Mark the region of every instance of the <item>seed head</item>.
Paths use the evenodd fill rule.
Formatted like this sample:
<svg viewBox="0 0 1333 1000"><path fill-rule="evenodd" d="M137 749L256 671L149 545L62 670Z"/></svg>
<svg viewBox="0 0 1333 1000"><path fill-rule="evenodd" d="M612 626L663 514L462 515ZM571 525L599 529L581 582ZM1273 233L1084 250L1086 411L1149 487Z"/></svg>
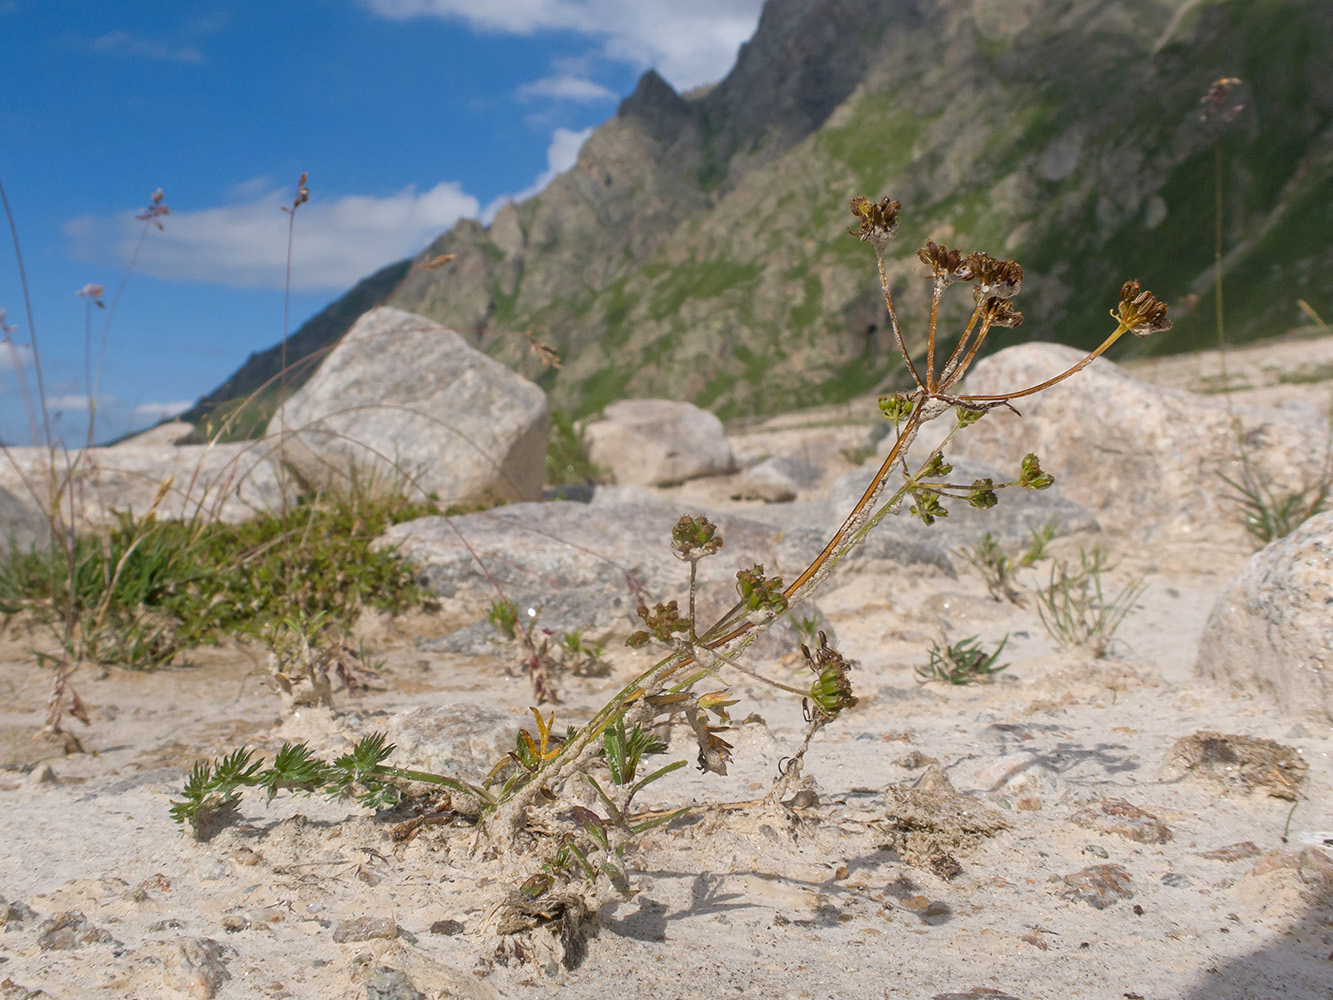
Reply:
<svg viewBox="0 0 1333 1000"><path fill-rule="evenodd" d="M990 326L995 327L1003 327L1012 328L1021 325L1024 320L1023 314L1013 308L1010 300L1006 298L1002 299L993 297L987 300L987 309L990 315Z"/></svg>
<svg viewBox="0 0 1333 1000"><path fill-rule="evenodd" d="M1023 269L1016 261L997 259L982 252L974 252L965 259L965 263L972 271L971 277L974 287L974 301L981 302L988 298L1007 299L1018 293L1023 277Z"/></svg>
<svg viewBox="0 0 1333 1000"><path fill-rule="evenodd" d="M97 284L88 283L75 294L79 297L89 299L100 308L105 307L102 298L104 291L104 286Z"/></svg>
<svg viewBox="0 0 1333 1000"><path fill-rule="evenodd" d="M848 232L863 242L869 242L878 252L882 253L888 242L897 232L897 217L901 204L884 196L878 203L871 202L863 196L857 195L851 202L851 212L859 221L859 227Z"/></svg>
<svg viewBox="0 0 1333 1000"><path fill-rule="evenodd" d="M1200 101L1200 120L1206 122L1220 115L1223 122L1230 122L1243 110L1244 104L1237 104L1225 109L1230 92L1241 84L1241 79L1233 77L1222 77L1214 81Z"/></svg>
<svg viewBox="0 0 1333 1000"><path fill-rule="evenodd" d="M1138 280L1129 280L1122 286L1119 306L1112 316L1137 337L1143 338L1153 333L1169 330L1173 324L1167 317L1168 305L1150 292L1141 288Z"/></svg>
<svg viewBox="0 0 1333 1000"><path fill-rule="evenodd" d="M160 218L170 214L170 207L163 202L164 194L162 189L158 188L150 197L150 205L140 212L135 218L140 221L151 221L159 230L163 230L164 226Z"/></svg>
<svg viewBox="0 0 1333 1000"><path fill-rule="evenodd" d="M971 266L958 249L951 249L928 240L926 246L918 251L918 258L931 269L931 276L946 285L956 280L968 281L975 277Z"/></svg>

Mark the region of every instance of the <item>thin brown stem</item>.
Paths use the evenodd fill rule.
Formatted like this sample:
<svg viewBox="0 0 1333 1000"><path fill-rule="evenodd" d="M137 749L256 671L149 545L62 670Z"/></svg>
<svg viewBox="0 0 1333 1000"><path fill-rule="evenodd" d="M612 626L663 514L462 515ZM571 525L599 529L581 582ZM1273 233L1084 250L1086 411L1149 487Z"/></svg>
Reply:
<svg viewBox="0 0 1333 1000"><path fill-rule="evenodd" d="M1106 338L1101 345L1076 364L1057 376L1025 389L1011 393L987 395L964 395L956 398L968 402L1003 402L1031 395L1050 387L1060 382L1081 370L1112 346L1124 333L1128 332L1128 328L1121 323L1115 332Z"/></svg>
<svg viewBox="0 0 1333 1000"><path fill-rule="evenodd" d="M884 259L882 253L876 248L878 272L883 296L889 315L896 344L917 386L923 390L927 387L922 380L912 360L901 332L887 278Z"/></svg>
<svg viewBox="0 0 1333 1000"><path fill-rule="evenodd" d="M936 338L939 306L944 288L944 282L937 276L933 282L931 311L929 319L926 372L926 384L927 390L932 392L936 390L936 385L934 377L934 369Z"/></svg>

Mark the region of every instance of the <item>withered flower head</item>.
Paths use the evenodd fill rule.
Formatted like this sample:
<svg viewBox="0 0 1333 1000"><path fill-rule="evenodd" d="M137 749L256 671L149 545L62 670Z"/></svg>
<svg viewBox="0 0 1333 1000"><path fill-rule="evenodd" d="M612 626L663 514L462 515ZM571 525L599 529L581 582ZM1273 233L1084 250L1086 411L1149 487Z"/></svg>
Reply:
<svg viewBox="0 0 1333 1000"><path fill-rule="evenodd" d="M971 280L974 275L971 265L958 249L951 249L928 240L926 246L918 251L918 258L931 269L931 277L938 279L947 284L956 280Z"/></svg>
<svg viewBox="0 0 1333 1000"><path fill-rule="evenodd" d="M152 221L160 231L165 228L159 218L170 214L170 208L163 202L164 194L163 189L159 188L151 195L149 206L136 215L136 219L140 221Z"/></svg>
<svg viewBox="0 0 1333 1000"><path fill-rule="evenodd" d="M870 242L878 251L882 252L887 243L897 232L897 217L901 204L884 196L878 203L871 202L863 196L858 195L851 200L851 212L860 222L858 229L849 230L850 234L856 236L863 242Z"/></svg>
<svg viewBox="0 0 1333 1000"><path fill-rule="evenodd" d="M1003 327L1012 328L1020 325L1025 321L1022 313L1013 309L1011 301L1007 299L991 298L988 302L987 307L990 314L990 326L995 327Z"/></svg>
<svg viewBox="0 0 1333 1000"><path fill-rule="evenodd" d="M1172 323L1167 317L1168 306L1149 291L1142 289L1137 280L1129 280L1122 286L1119 307L1111 315L1126 327L1131 333L1141 338L1156 332L1161 332L1171 329Z"/></svg>
<svg viewBox="0 0 1333 1000"><path fill-rule="evenodd" d="M980 251L971 253L964 262L972 271L971 279L974 284L974 300L980 302L991 297L1006 299L1018 293L1023 277L1023 269L1016 261L996 259Z"/></svg>
<svg viewBox="0 0 1333 1000"><path fill-rule="evenodd" d="M1244 108L1244 104L1236 104L1224 110L1223 107L1227 101L1231 90L1240 85L1242 81L1234 77L1222 77L1214 81L1200 101L1201 107L1200 120L1206 122L1221 113L1224 122L1230 122Z"/></svg>
<svg viewBox="0 0 1333 1000"><path fill-rule="evenodd" d="M88 283L75 294L79 297L89 299L100 308L105 306L102 300L104 290L104 286L97 284Z"/></svg>

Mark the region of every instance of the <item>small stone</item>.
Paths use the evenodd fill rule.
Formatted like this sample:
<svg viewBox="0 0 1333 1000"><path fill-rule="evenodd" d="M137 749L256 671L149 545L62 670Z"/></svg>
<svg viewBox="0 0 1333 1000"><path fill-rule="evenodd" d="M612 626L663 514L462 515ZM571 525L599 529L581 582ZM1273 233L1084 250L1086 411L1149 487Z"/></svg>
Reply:
<svg viewBox="0 0 1333 1000"><path fill-rule="evenodd" d="M24 923L36 918L35 912L25 904L20 901L7 901L0 896L0 928L6 931L19 927Z"/></svg>
<svg viewBox="0 0 1333 1000"><path fill-rule="evenodd" d="M185 925L184 921L176 918L168 918L153 923L149 927L149 932L162 932L167 930L182 929Z"/></svg>
<svg viewBox="0 0 1333 1000"><path fill-rule="evenodd" d="M109 932L95 927L80 911L67 911L46 920L40 925L37 943L42 950L73 950L92 943L111 943L113 939Z"/></svg>
<svg viewBox="0 0 1333 1000"><path fill-rule="evenodd" d="M1066 887L1062 892L1067 898L1086 902L1098 909L1103 909L1123 898L1130 898L1134 895L1130 875L1122 866L1114 864L1099 864L1062 877Z"/></svg>
<svg viewBox="0 0 1333 1000"><path fill-rule="evenodd" d="M357 942L374 939L395 939L398 935L398 929L393 917L360 917L340 922L333 932L333 940L337 943Z"/></svg>
<svg viewBox="0 0 1333 1000"><path fill-rule="evenodd" d="M1191 880L1186 876L1182 874L1173 872L1169 872L1162 876L1161 883L1166 886L1173 888L1188 888L1192 886Z"/></svg>
<svg viewBox="0 0 1333 1000"><path fill-rule="evenodd" d="M429 929L430 933L440 935L453 936L463 932L465 925L461 922L454 919L444 919L433 922Z"/></svg>
<svg viewBox="0 0 1333 1000"><path fill-rule="evenodd" d="M427 1000L426 996L417 990L409 977L403 971L381 966L372 970L366 981L365 1000Z"/></svg>
<svg viewBox="0 0 1333 1000"><path fill-rule="evenodd" d="M38 786L59 784L59 779L50 764L44 762L34 767L26 779L28 786Z"/></svg>
<svg viewBox="0 0 1333 1000"><path fill-rule="evenodd" d="M1167 826L1155 816L1142 810L1123 799L1110 799L1078 812L1070 819L1077 825L1093 828L1105 833L1113 833L1141 843L1163 843L1172 839L1173 835Z"/></svg>
<svg viewBox="0 0 1333 1000"><path fill-rule="evenodd" d="M241 865L250 866L256 865L262 860L261 856L250 848L244 846L230 852L227 857L234 862Z"/></svg>
<svg viewBox="0 0 1333 1000"><path fill-rule="evenodd" d="M893 762L898 766L911 770L914 770L930 764L937 764L938 760L923 753L919 750L914 749Z"/></svg>
<svg viewBox="0 0 1333 1000"><path fill-rule="evenodd" d="M1198 856L1212 860L1231 862L1257 856L1260 852L1256 845L1250 840L1229 845L1206 852L1198 852Z"/></svg>
<svg viewBox="0 0 1333 1000"><path fill-rule="evenodd" d="M225 967L225 957L228 950L216 941L208 938L181 938L169 945L163 959L163 979L168 987L186 992L200 1000L211 1000L223 982L231 977Z"/></svg>
<svg viewBox="0 0 1333 1000"><path fill-rule="evenodd" d="M1109 852L1103 847L1094 844L1090 844L1083 847L1084 852L1091 854L1103 860L1109 859Z"/></svg>
<svg viewBox="0 0 1333 1000"><path fill-rule="evenodd" d="M30 989L16 982L11 978L6 978L0 985L0 1000L36 1000L36 998L50 996L40 989Z"/></svg>
<svg viewBox="0 0 1333 1000"><path fill-rule="evenodd" d="M936 994L931 1000L1019 1000L1009 994L989 987L975 987L970 990L962 993L956 992Z"/></svg>

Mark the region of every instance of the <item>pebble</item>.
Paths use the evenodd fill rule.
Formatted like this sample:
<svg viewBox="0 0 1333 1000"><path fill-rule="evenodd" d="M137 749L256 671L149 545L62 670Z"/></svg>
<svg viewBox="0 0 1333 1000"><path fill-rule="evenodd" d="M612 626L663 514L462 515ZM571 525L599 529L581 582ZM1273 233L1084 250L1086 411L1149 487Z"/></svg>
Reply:
<svg viewBox="0 0 1333 1000"><path fill-rule="evenodd" d="M450 919L444 919L433 922L428 930L433 934L451 936L461 933L464 929L464 924L458 920Z"/></svg>
<svg viewBox="0 0 1333 1000"><path fill-rule="evenodd" d="M1134 895L1130 875L1122 866L1115 864L1098 864L1064 876L1062 880L1067 886L1061 893L1071 900L1080 900L1102 910L1123 898L1130 898Z"/></svg>
<svg viewBox="0 0 1333 1000"><path fill-rule="evenodd" d="M382 966L373 970L366 979L365 1000L427 1000L426 996L417 990L409 977L400 970Z"/></svg>
<svg viewBox="0 0 1333 1000"><path fill-rule="evenodd" d="M20 901L6 901L4 897L0 897L0 929L8 930L12 926L16 927L36 917L35 912L25 904Z"/></svg>
<svg viewBox="0 0 1333 1000"><path fill-rule="evenodd" d="M374 939L395 939L398 935L398 928L394 919L389 917L358 917L339 923L333 933L333 940L337 943L357 942Z"/></svg>
<svg viewBox="0 0 1333 1000"><path fill-rule="evenodd" d="M231 977L225 967L228 949L213 939L182 937L169 945L163 959L163 979L167 987L185 992L200 1000L211 1000L223 982Z"/></svg>
<svg viewBox="0 0 1333 1000"><path fill-rule="evenodd" d="M1198 856L1212 860L1231 862L1257 856L1260 852L1256 845L1250 840L1229 845L1206 852L1198 852Z"/></svg>
<svg viewBox="0 0 1333 1000"><path fill-rule="evenodd" d="M935 994L932 1000L1019 1000L1010 994L988 987L976 987L966 992L955 992Z"/></svg>
<svg viewBox="0 0 1333 1000"><path fill-rule="evenodd" d="M1079 811L1070 818L1074 824L1122 836L1141 843L1163 843L1172 839L1173 835L1169 828L1154 815L1143 810L1122 799L1108 799L1096 805Z"/></svg>
<svg viewBox="0 0 1333 1000"><path fill-rule="evenodd" d="M44 921L39 927L38 946L43 950L73 950L94 943L113 943L111 933L95 927L81 911L66 911Z"/></svg>
<svg viewBox="0 0 1333 1000"><path fill-rule="evenodd" d="M1182 874L1173 872L1169 872L1161 877L1161 883L1166 886L1173 888L1188 888L1192 886L1191 880L1186 876Z"/></svg>

